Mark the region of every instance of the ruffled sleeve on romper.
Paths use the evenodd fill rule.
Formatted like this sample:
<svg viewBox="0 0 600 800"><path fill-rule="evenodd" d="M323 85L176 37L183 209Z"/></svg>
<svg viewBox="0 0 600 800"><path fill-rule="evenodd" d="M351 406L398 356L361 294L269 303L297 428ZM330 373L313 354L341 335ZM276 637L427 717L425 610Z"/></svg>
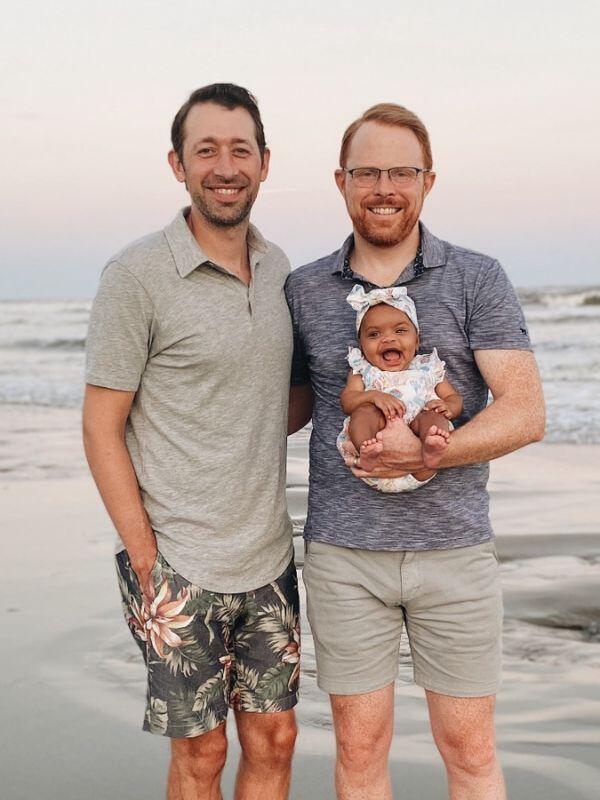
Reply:
<svg viewBox="0 0 600 800"><path fill-rule="evenodd" d="M430 395L427 399L432 399L437 396L435 393L435 387L445 379L445 362L440 359L435 348L430 354L421 355L417 355L410 366L418 369L427 374Z"/></svg>
<svg viewBox="0 0 600 800"><path fill-rule="evenodd" d="M364 358L360 349L358 348L349 348L347 359L349 365L355 375L357 374L364 375L368 367L371 366Z"/></svg>

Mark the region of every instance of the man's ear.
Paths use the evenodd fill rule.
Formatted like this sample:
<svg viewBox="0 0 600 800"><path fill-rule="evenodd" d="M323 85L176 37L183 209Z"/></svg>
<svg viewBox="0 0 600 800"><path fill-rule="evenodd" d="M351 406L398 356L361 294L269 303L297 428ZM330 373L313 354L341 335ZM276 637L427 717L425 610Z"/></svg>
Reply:
<svg viewBox="0 0 600 800"><path fill-rule="evenodd" d="M261 172L261 176L260 178L261 182L265 181L268 175L269 168L270 162L270 156L271 154L269 148L265 148L262 159Z"/></svg>
<svg viewBox="0 0 600 800"><path fill-rule="evenodd" d="M181 183L185 183L186 177L184 167L182 162L181 162L177 153L174 149L168 152L168 161L171 168L176 179Z"/></svg>
<svg viewBox="0 0 600 800"><path fill-rule="evenodd" d="M436 179L436 172L430 172L425 174L424 179L424 186L425 196L427 196L433 187Z"/></svg>
<svg viewBox="0 0 600 800"><path fill-rule="evenodd" d="M339 168L334 171L334 179L339 190L345 198L345 184L346 174L344 170Z"/></svg>

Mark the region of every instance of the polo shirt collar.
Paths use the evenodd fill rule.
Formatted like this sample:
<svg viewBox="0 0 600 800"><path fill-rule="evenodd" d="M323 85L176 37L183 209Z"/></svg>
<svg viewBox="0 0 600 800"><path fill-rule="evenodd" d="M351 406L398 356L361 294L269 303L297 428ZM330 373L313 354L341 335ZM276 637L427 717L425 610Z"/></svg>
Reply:
<svg viewBox="0 0 600 800"><path fill-rule="evenodd" d="M197 268L204 265L213 263L206 255L201 248L190 230L186 221L186 217L189 212L189 206L179 211L172 222L163 230L175 262L178 273L184 279ZM262 255L268 252L269 246L256 227L250 224L248 232L248 245L251 265L255 267Z"/></svg>
<svg viewBox="0 0 600 800"><path fill-rule="evenodd" d="M428 269L440 266L446 265L446 250L444 242L433 235L429 231L423 223L419 221L420 233L420 246L424 268ZM331 274L344 274L344 267L348 268L350 256L354 243L354 237L351 233L344 242L337 254L334 264L334 268Z"/></svg>

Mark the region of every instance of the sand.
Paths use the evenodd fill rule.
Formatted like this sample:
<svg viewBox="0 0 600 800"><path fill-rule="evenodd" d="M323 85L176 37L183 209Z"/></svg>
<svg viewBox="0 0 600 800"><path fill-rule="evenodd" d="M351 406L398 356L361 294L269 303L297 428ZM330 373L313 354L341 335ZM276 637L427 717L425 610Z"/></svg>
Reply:
<svg viewBox="0 0 600 800"><path fill-rule="evenodd" d="M3 574L0 583L0 612L3 618L1 688L2 738L0 748L3 780L0 795L4 800L82 800L158 800L163 797L169 743L140 731L144 700L144 670L122 619L112 560L113 533L90 478L85 474L73 422L68 412L49 437L41 418L24 420L20 437L7 437L0 426L0 466L5 467L0 484ZM494 463L490 488L506 597L504 685L498 704L498 740L511 798L591 800L600 796L600 519L598 508L600 447L539 444ZM443 770L429 733L422 691L410 683L409 654L403 647L396 693L396 724L391 759L396 797L414 800L438 800L446 795ZM291 797L295 800L333 798L332 777L333 739L326 696L316 688L312 639L304 624L302 700L298 709L300 728ZM306 495L305 433L290 443L290 509L300 527ZM230 798L236 757L234 736L223 786L226 798ZM38 454L19 459L24 442ZM40 462L56 467L41 470Z"/></svg>

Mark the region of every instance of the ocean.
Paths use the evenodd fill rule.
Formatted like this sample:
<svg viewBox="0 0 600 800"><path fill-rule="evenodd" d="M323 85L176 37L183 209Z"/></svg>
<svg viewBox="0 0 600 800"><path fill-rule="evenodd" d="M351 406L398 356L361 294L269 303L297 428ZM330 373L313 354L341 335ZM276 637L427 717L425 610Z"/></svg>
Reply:
<svg viewBox="0 0 600 800"><path fill-rule="evenodd" d="M544 385L548 420L546 442L600 443L600 405L598 398L600 387L600 286L553 286L519 290ZM0 301L0 405L49 407L66 409L79 407L82 400L86 333L91 301Z"/></svg>
<svg viewBox="0 0 600 800"><path fill-rule="evenodd" d="M115 535L92 485L82 451L80 419L89 301L39 302L0 302L0 504L3 510L7 570L0 599L5 610L7 719L27 719L54 720L59 707L63 729L77 731L80 719L91 720L101 735L116 737L120 752L132 742L144 706L145 676L141 656L120 617L110 553ZM590 467L598 448L535 445L492 463L490 490L492 518L498 537L504 598L503 689L498 703L497 725L499 745L511 796L540 800L591 800L598 796L600 725L600 526L592 498L598 495L598 471ZM596 398L600 372L600 287L550 287L520 291L542 376L548 405L548 441L581 444L600 441L600 405ZM444 796L442 767L430 735L422 690L413 684L410 649L405 635L400 648L392 758L396 784L406 797L435 798ZM295 774L323 776L318 788L292 793L292 797L334 797L330 787L334 743L328 699L317 687L314 644L306 616L301 570L302 606L302 685L298 716L300 729ZM303 564L302 534L308 503L308 427L289 438L286 500L294 527L297 565ZM96 754L80 748L74 751L89 784L88 768L97 764ZM154 796L157 777L146 788L138 781L138 796ZM104 797L105 775L98 776L95 796ZM18 798L35 796L24 787ZM146 758L141 774L148 774Z"/></svg>

